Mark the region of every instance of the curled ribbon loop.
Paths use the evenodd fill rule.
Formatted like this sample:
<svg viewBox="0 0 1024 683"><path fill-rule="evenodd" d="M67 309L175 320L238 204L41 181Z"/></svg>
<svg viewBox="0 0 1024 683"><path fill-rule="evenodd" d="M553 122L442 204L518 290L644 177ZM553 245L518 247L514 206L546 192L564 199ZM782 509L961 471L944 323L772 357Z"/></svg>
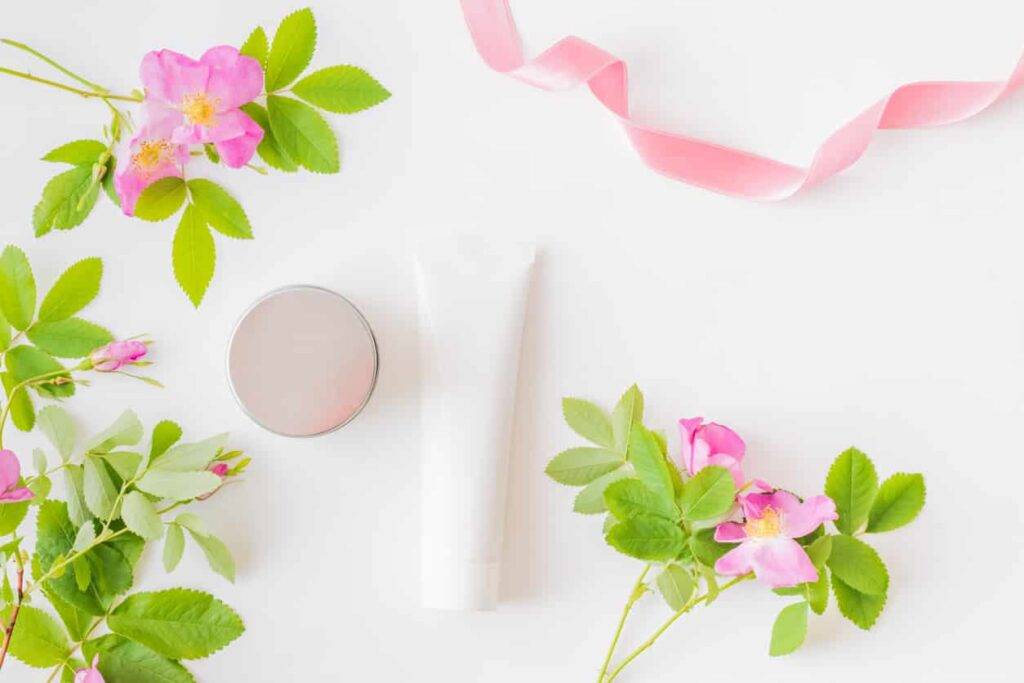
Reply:
<svg viewBox="0 0 1024 683"><path fill-rule="evenodd" d="M626 63L599 47L572 35L561 40L532 60L525 59L508 0L461 0L463 12L478 53L491 68L545 91L566 90L585 83L597 99L618 118L636 151L651 169L677 180L726 194L749 199L773 201L788 198L800 190L844 170L863 155L877 129L907 129L942 125L967 119L1007 96L1024 82L1024 57L1006 81L966 82L919 82L902 85L835 131L818 149L809 167L803 168L718 144L645 126L630 119Z"/></svg>

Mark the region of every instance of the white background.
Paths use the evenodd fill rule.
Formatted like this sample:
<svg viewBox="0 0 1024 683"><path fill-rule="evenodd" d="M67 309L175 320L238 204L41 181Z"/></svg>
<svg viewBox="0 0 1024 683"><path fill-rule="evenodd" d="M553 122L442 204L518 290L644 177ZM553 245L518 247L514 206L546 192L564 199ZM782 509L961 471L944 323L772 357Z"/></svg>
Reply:
<svg viewBox="0 0 1024 683"><path fill-rule="evenodd" d="M356 63L370 69L395 95L385 106L333 121L342 143L340 176L274 175L208 170L244 201L258 237L249 244L218 238L217 274L201 311L194 311L171 279L169 257L173 226L124 219L103 198L89 221L72 232L32 238L30 211L53 167L36 159L70 138L96 136L103 106L27 83L3 79L0 100L0 232L28 250L40 282L49 284L71 260L100 254L107 265L103 293L87 314L125 336L146 331L157 339L154 370L166 391L107 377L68 404L84 429L98 428L131 406L149 423L174 417L194 439L227 429L255 461L247 479L205 503L203 514L236 553L240 576L234 586L209 573L195 548L171 577L151 552L141 567L145 589L186 584L213 590L244 616L248 632L227 650L190 666L204 681L334 680L592 681L638 563L611 552L600 539L600 521L570 514L571 493L542 476L547 458L578 441L561 423L559 398L570 393L609 403L634 379L646 391L650 425L671 429L678 417L705 414L736 428L749 443L747 471L808 494L820 490L828 463L852 443L873 455L881 472L924 471L929 504L915 525L876 539L892 575L889 605L874 631L861 633L833 610L815 620L801 652L776 661L766 655L770 624L784 601L749 583L678 623L622 681L734 680L751 675L782 681L1009 680L1017 675L1021 602L1021 458L1024 165L1024 99L1020 95L969 122L936 130L882 133L861 162L844 175L783 204L752 204L680 185L643 169L616 126L584 92L546 95L488 71L475 54L455 1L319 2L320 43L314 64ZM630 61L634 110L640 119L804 164L827 133L899 83L919 79L1003 79L1018 60L1024 7L1000 0L967 3L692 0L519 0L513 4L531 54L571 31ZM542 253L530 302L516 411L501 606L495 613L436 613L418 609L418 415L431 413L417 398L416 314L408 242L450 227L536 239ZM364 415L339 433L305 442L275 437L250 424L232 402L222 369L226 339L239 312L263 291L298 280L336 288L360 305L379 335L383 364L377 392ZM247 2L102 3L77 1L7 4L0 33L25 40L114 89L134 88L138 61L148 49L167 47L194 55L219 42L239 44L257 21L272 29L291 3ZM655 598L642 602L624 644L638 643L668 612ZM4 680L41 680L14 662ZM28 58L4 48L0 64L26 67ZM42 437L18 435L12 442L23 455Z"/></svg>

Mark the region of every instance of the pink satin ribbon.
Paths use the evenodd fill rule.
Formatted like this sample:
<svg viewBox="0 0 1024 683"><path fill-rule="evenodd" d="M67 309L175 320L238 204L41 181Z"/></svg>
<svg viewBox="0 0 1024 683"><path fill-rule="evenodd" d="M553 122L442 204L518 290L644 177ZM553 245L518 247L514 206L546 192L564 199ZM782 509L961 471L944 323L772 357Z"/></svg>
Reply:
<svg viewBox="0 0 1024 683"><path fill-rule="evenodd" d="M460 0L469 30L480 55L492 69L544 90L567 90L585 82L597 99L618 118L635 149L650 168L674 179L722 193L758 200L781 200L852 165L866 151L876 129L907 129L941 125L960 121L977 114L1003 98L1024 83L1024 57L1006 82L920 82L903 85L839 128L819 147L810 166L803 168L714 143L641 125L630 118L626 63L595 45L572 35L561 40L532 60L525 59L508 0Z"/></svg>

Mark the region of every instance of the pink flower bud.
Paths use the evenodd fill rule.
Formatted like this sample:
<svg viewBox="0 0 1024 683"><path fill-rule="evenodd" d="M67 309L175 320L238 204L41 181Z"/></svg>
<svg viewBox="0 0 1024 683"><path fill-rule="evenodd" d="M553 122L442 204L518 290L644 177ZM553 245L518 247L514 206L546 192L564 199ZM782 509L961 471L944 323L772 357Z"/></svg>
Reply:
<svg viewBox="0 0 1024 683"><path fill-rule="evenodd" d="M74 679L74 683L105 683L104 679L98 668L98 654L93 659L91 666L85 669L81 669L76 672Z"/></svg>
<svg viewBox="0 0 1024 683"><path fill-rule="evenodd" d="M0 504L21 502L33 498L33 492L25 487L18 487L21 476L20 463L14 452L5 449L0 452Z"/></svg>
<svg viewBox="0 0 1024 683"><path fill-rule="evenodd" d="M144 342L131 340L129 341L115 341L95 350L90 354L89 359L92 364L92 369L102 372L114 372L143 358L147 352L147 346Z"/></svg>
<svg viewBox="0 0 1024 683"><path fill-rule="evenodd" d="M228 464L224 462L218 462L213 464L209 467L209 471L215 474L223 479L226 478L229 468Z"/></svg>

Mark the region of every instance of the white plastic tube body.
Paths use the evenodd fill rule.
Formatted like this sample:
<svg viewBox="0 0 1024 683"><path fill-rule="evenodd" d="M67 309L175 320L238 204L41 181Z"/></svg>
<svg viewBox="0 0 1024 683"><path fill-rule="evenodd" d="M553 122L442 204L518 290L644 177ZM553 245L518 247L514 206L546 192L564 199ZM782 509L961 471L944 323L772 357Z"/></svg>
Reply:
<svg viewBox="0 0 1024 683"><path fill-rule="evenodd" d="M522 333L534 255L533 247L498 245L471 236L421 250L416 262L422 346L423 388L421 413L423 417L422 502L422 601L424 607L463 610L493 609L497 604L506 497L507 478Z"/></svg>

